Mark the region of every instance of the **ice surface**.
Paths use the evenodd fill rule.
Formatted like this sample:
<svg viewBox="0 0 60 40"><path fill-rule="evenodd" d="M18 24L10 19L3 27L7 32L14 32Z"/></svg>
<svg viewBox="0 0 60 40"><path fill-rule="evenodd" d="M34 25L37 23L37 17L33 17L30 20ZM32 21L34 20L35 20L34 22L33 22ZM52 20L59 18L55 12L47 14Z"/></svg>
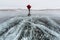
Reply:
<svg viewBox="0 0 60 40"><path fill-rule="evenodd" d="M4 11L2 10L2 11L0 11L0 40L60 40L60 19L59 18L60 18L60 10L42 10L43 11L35 10L35 11L34 10L31 10L31 13L32 14L31 17L27 17L27 13L29 12L27 10L14 10L14 11L9 11L9 10L8 11L7 10L5 11L5 10ZM14 17L18 15L18 17ZM49 16L49 17L45 17L45 16ZM51 18L50 17L53 17L53 19ZM13 16L14 18L12 18ZM19 16L21 16L19 17ZM54 16L56 16L54 17ZM7 19L9 19L7 20ZM43 16L43 17L42 17ZM58 16L59 16L59 17ZM57 17L58 17L58 18ZM10 20L9 20L10 19ZM1 24L2 23L2 24Z"/></svg>
<svg viewBox="0 0 60 40"><path fill-rule="evenodd" d="M23 17L19 16L21 17L17 16L13 18L12 18L9 20L8 20L5 22L1 24L0 25L0 40L60 40L60 25L55 21L51 18L50 17L42 16L33 16L27 17L29 16L24 17L26 16Z"/></svg>

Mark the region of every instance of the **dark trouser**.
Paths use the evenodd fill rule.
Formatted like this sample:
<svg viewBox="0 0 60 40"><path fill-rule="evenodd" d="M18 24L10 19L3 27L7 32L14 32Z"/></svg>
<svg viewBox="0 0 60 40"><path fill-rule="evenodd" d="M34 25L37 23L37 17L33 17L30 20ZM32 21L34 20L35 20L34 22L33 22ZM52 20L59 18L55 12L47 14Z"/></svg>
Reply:
<svg viewBox="0 0 60 40"><path fill-rule="evenodd" d="M31 16L30 11L30 9L28 9L29 13L28 12L28 16Z"/></svg>

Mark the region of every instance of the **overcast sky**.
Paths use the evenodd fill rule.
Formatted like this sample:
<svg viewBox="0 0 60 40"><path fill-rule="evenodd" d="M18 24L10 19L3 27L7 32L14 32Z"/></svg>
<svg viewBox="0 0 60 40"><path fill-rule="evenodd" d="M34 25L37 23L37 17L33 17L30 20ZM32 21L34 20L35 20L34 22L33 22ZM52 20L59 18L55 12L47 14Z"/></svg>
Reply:
<svg viewBox="0 0 60 40"><path fill-rule="evenodd" d="M17 8L26 9L26 5L30 4L32 7L32 9L60 9L60 0L0 0L0 9L5 8Z"/></svg>

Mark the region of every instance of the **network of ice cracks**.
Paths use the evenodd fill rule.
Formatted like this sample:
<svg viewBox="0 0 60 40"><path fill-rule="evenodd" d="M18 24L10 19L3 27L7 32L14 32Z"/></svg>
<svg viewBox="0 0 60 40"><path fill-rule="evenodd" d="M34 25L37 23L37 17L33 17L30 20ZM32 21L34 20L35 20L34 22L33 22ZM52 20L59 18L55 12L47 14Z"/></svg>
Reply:
<svg viewBox="0 0 60 40"><path fill-rule="evenodd" d="M16 17L12 18L1 24L0 25L0 40L60 40L60 25L58 24L53 20L49 17L45 17L41 16L42 17L38 16L31 16L29 17Z"/></svg>

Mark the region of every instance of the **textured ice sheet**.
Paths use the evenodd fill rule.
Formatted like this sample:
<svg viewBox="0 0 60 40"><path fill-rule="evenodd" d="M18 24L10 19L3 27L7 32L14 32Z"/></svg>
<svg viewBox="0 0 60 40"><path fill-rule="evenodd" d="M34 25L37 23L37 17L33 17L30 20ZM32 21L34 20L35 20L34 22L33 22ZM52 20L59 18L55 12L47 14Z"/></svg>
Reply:
<svg viewBox="0 0 60 40"><path fill-rule="evenodd" d="M36 16L33 16L29 17L18 17L12 18L9 20L8 20L5 22L1 24L0 25L0 40L60 40L60 26L57 22L56 23L54 19L53 21L53 19L49 17Z"/></svg>

